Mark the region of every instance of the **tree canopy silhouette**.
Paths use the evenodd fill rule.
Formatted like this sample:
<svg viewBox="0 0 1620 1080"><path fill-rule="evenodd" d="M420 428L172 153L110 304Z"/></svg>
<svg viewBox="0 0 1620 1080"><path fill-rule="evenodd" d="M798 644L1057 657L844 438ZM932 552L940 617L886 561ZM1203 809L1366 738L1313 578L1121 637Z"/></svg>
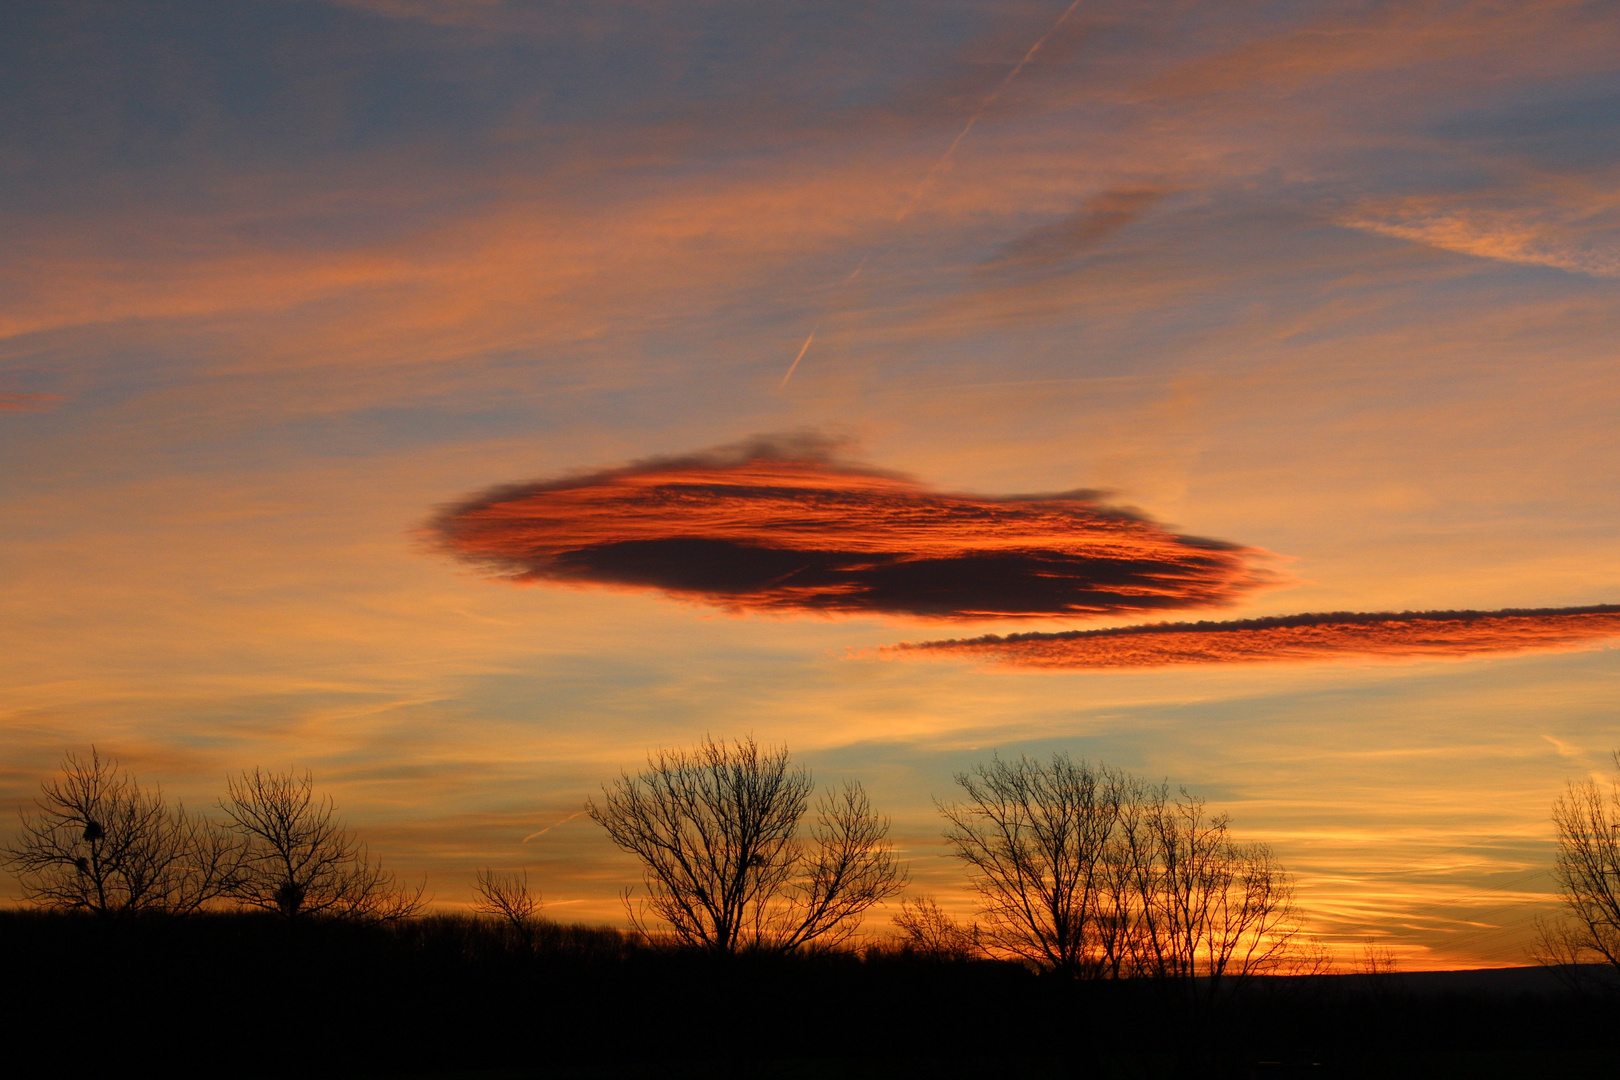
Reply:
<svg viewBox="0 0 1620 1080"><path fill-rule="evenodd" d="M649 755L647 769L603 786L602 801L588 800L586 810L618 846L641 860L647 899L635 907L625 892L632 922L646 933L648 916L665 925L677 943L723 955L746 949L790 951L811 943L834 944L849 938L866 910L903 888L905 873L893 860L887 820L876 815L859 783L848 782L817 800L808 846L800 838L800 823L809 811L813 782L806 769L791 766L787 749L761 748L752 738L720 743L707 738L692 750L659 750Z"/></svg>
<svg viewBox="0 0 1620 1080"><path fill-rule="evenodd" d="M487 867L477 871L474 886L473 911L500 919L514 929L522 930L531 926L543 905L541 894L530 887L527 871L503 872Z"/></svg>
<svg viewBox="0 0 1620 1080"><path fill-rule="evenodd" d="M331 797L315 799L311 774L276 774L256 768L228 780L228 792L220 807L245 845L232 896L245 905L273 911L288 919L321 916L368 921L392 921L415 915L424 908L423 887L400 888L393 875L371 859L365 847L338 821Z"/></svg>
<svg viewBox="0 0 1620 1080"><path fill-rule="evenodd" d="M1183 791L1173 799L1165 785L1149 785L1123 772L1055 752L1049 761L995 758L955 777L964 798L937 804L947 823L946 839L980 895L984 947L1074 978L1149 977L1188 996L1213 999L1235 982L1275 969L1291 954L1298 931L1289 879L1265 846L1233 841L1225 815L1208 815L1203 801Z"/></svg>
<svg viewBox="0 0 1620 1080"><path fill-rule="evenodd" d="M1553 819L1559 834L1554 870L1564 908L1563 918L1540 923L1540 958L1547 963L1570 965L1596 960L1620 969L1620 780L1612 781L1606 791L1593 779L1570 784L1553 806ZM1620 752L1614 752L1615 765L1620 770Z"/></svg>
<svg viewBox="0 0 1620 1080"><path fill-rule="evenodd" d="M242 850L233 837L178 804L170 806L159 788L146 789L92 747L88 759L70 753L63 758L61 778L44 781L35 814L24 813L19 839L4 851L5 862L19 878L25 898L42 906L107 914L129 914L145 912L188 914L235 888Z"/></svg>
<svg viewBox="0 0 1620 1080"><path fill-rule="evenodd" d="M965 797L962 802L939 802L938 807L948 824L945 839L965 867L979 894L989 942L997 949L1074 977L1096 963L1097 925L1102 916L1106 850L1119 814L1120 784L1115 775L1057 753L1047 764L1022 757L1013 762L996 757L954 777Z"/></svg>

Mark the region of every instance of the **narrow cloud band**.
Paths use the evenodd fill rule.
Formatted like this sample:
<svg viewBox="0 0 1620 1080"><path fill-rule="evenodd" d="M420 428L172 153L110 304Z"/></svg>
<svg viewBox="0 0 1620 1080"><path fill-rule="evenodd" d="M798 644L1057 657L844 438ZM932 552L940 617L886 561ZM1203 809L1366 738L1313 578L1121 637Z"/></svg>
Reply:
<svg viewBox="0 0 1620 1080"><path fill-rule="evenodd" d="M59 395L28 393L0 392L0 412L27 412L48 411L55 408L63 400Z"/></svg>
<svg viewBox="0 0 1620 1080"><path fill-rule="evenodd" d="M825 440L768 438L695 456L655 460L596 474L492 489L442 511L428 527L439 548L507 580L653 590L735 611L793 614L895 614L937 619L1085 616L1223 606L1273 579L1256 565L1265 553L1232 544L1176 534L1140 515L1104 505L1093 491L1001 497L941 493L899 476L836 461Z"/></svg>
<svg viewBox="0 0 1620 1080"><path fill-rule="evenodd" d="M1095 669L1325 660L1352 657L1375 658L1450 657L1568 647L1620 634L1620 604L1569 608L1381 613L1336 612L1220 622L1164 623L1087 631L1018 634L900 644L880 650L882 655L922 654L981 659L1013 668Z"/></svg>

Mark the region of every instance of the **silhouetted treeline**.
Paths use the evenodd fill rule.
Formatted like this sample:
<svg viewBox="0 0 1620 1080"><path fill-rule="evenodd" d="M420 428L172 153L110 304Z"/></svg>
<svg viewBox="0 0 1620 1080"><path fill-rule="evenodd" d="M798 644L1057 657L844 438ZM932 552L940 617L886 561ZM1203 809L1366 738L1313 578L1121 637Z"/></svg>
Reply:
<svg viewBox="0 0 1620 1080"><path fill-rule="evenodd" d="M47 1048L85 1074L161 1061L169 1075L535 1075L936 1076L1550 1076L1607 1060L1614 997L1572 994L1541 969L1492 977L1340 976L1257 978L1218 1013L1178 1009L1140 980L1085 982L1048 975L1005 961L935 959L893 949L716 955L652 949L619 931L533 921L527 928L489 918L435 915L383 923L280 919L272 913L103 918L71 913L0 911L0 943L14 1000L3 1016L5 1046Z"/></svg>
<svg viewBox="0 0 1620 1080"><path fill-rule="evenodd" d="M223 822L188 812L182 804L170 804L159 788L146 787L92 747L89 756L65 755L61 775L43 782L32 813L24 811L16 840L0 851L0 859L17 877L26 899L46 908L103 915L188 914L228 905L276 912L286 920L320 918L362 922L396 921L422 912L426 884L402 888L337 817L331 797L316 797L310 775L279 774L256 768L227 780L227 796L218 803Z"/></svg>
<svg viewBox="0 0 1620 1080"><path fill-rule="evenodd" d="M903 899L894 937L855 949L861 916L905 885L882 819L853 782L811 803L812 781L786 754L746 739L654 754L641 774L622 774L586 811L643 864L644 900L634 932L550 922L526 871L481 870L472 915L424 914L423 894L384 871L305 776L249 771L229 779L217 821L192 813L95 755L67 758L4 854L35 910L0 912L0 953L13 999L0 1015L6 1047L62 1054L72 1073L102 1073L157 1062L171 1075L714 1076L1469 1077L1607 1074L1620 998L1620 967L1564 963L1487 973L1395 973L1392 960L1371 954L1359 975L1332 975L1322 953L1303 949L1287 876L1263 845L1237 843L1199 798L1057 753L1047 760L993 758L956 777L960 800L938 803L950 847L981 899L977 922L960 923L924 896ZM1559 801L1560 881L1576 921L1553 938L1569 956L1614 955L1599 892L1614 873L1620 786L1607 799L1589 783Z"/></svg>

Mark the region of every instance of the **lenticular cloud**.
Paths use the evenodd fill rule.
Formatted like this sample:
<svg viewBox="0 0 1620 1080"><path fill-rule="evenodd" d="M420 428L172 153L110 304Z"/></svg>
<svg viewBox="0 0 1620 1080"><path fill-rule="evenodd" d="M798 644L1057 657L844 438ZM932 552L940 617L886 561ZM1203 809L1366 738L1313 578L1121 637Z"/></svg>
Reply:
<svg viewBox="0 0 1620 1080"><path fill-rule="evenodd" d="M1339 658L1429 658L1567 648L1620 635L1620 604L1569 608L1367 613L1341 612L1220 622L1164 623L1087 631L1019 634L903 644L880 650L884 655L923 654L981 659L1012 668L1095 669L1328 660Z"/></svg>
<svg viewBox="0 0 1620 1080"><path fill-rule="evenodd" d="M998 497L936 492L906 478L838 462L819 439L763 440L702 455L657 460L596 474L496 488L441 511L429 527L441 548L511 581L654 590L740 612L904 615L940 619L1109 615L1227 605L1273 579L1256 565L1265 553L1223 542L1179 535L1139 515L1104 505L1094 492Z"/></svg>

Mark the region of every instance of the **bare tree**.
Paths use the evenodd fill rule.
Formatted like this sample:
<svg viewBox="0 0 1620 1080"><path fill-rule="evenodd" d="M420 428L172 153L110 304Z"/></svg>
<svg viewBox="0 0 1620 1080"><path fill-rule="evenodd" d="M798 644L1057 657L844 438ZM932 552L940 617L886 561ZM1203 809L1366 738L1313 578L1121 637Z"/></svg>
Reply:
<svg viewBox="0 0 1620 1080"><path fill-rule="evenodd" d="M233 896L243 904L276 912L286 918L321 916L368 921L394 921L418 914L424 906L424 885L401 889L393 874L383 869L336 817L331 797L315 799L310 775L268 773L257 768L228 780L228 795L219 805L244 843L244 853Z"/></svg>
<svg viewBox="0 0 1620 1080"><path fill-rule="evenodd" d="M1399 959L1393 950L1388 947L1376 944L1369 938L1363 944L1357 967L1358 974L1365 979L1374 980L1397 974L1400 968Z"/></svg>
<svg viewBox="0 0 1620 1080"><path fill-rule="evenodd" d="M1293 906L1291 881L1264 844L1237 844L1230 836L1227 815L1207 816L1204 801L1183 791L1173 800L1164 787L1146 788L1137 822L1144 825L1145 843L1128 840L1122 847L1127 895L1120 908L1135 911L1135 931L1126 936L1134 973L1153 977L1191 997L1212 1001L1255 976L1275 970L1292 956L1292 947L1299 931Z"/></svg>
<svg viewBox="0 0 1620 1080"><path fill-rule="evenodd" d="M980 893L986 947L1074 978L1150 977L1185 994L1212 999L1255 975L1276 970L1293 959L1297 932L1290 881L1266 847L1232 841L1226 816L1209 817L1201 800L1184 792L1172 800L1165 785L1151 786L1124 773L1055 753L1049 762L993 760L955 778L966 800L938 805L948 824L945 837Z"/></svg>
<svg viewBox="0 0 1620 1080"><path fill-rule="evenodd" d="M813 941L826 947L846 941L858 928L863 912L902 889L906 872L893 861L891 848L886 839L889 822L874 813L860 784L847 780L836 794L828 791L819 799L811 831L814 848L803 856L800 875L788 885L788 904L773 927L776 947L788 950Z"/></svg>
<svg viewBox="0 0 1620 1080"><path fill-rule="evenodd" d="M1544 963L1573 966L1588 961L1606 962L1620 970L1620 781L1612 781L1606 791L1593 779L1571 784L1553 806L1553 819L1559 834L1554 869L1564 907L1563 919L1541 920L1538 956ZM1620 770L1620 752L1614 753L1615 766Z"/></svg>
<svg viewBox="0 0 1620 1080"><path fill-rule="evenodd" d="M473 911L503 919L516 929L523 930L532 926L542 904L542 898L538 891L531 891L526 870L515 872L498 872L488 867L478 871L474 887L474 900L472 905Z"/></svg>
<svg viewBox="0 0 1620 1080"><path fill-rule="evenodd" d="M799 839L800 825L808 810L813 783L807 770L791 767L786 749L762 749L749 737L729 744L706 739L693 750L659 750L649 756L647 769L604 786L601 804L589 799L585 809L618 846L641 860L648 897L637 909L625 893L633 924L646 933L646 915L668 926L676 942L723 955L743 949L791 950L813 943L827 946L849 938L867 909L901 889L905 874L894 862L887 838L888 822L874 814L860 785L852 783L818 800L809 851Z"/></svg>
<svg viewBox="0 0 1620 1080"><path fill-rule="evenodd" d="M1388 1004L1401 996L1399 978L1400 966L1398 957L1390 947L1376 944L1369 938L1363 944L1357 964L1355 982L1367 997L1381 1004Z"/></svg>
<svg viewBox="0 0 1620 1080"><path fill-rule="evenodd" d="M43 906L108 914L151 912L189 914L233 888L241 850L231 837L204 819L189 815L180 803L170 808L159 789L142 790L135 778L121 774L114 760L101 758L93 747L89 759L67 754L60 779L44 781L35 816L24 813L20 838L4 852L6 864L18 875L26 898Z"/></svg>
<svg viewBox="0 0 1620 1080"><path fill-rule="evenodd" d="M964 925L950 916L929 896L903 900L900 910L892 920L901 933L901 946L918 955L945 960L965 960L981 955L980 929L977 923Z"/></svg>
<svg viewBox="0 0 1620 1080"><path fill-rule="evenodd" d="M945 837L955 856L964 863L979 894L987 945L1069 976L1101 975L1107 964L1100 948L1109 843L1119 816L1120 779L1111 772L1056 752L1049 762L995 759L954 777L966 798L961 803L936 803L949 824Z"/></svg>

